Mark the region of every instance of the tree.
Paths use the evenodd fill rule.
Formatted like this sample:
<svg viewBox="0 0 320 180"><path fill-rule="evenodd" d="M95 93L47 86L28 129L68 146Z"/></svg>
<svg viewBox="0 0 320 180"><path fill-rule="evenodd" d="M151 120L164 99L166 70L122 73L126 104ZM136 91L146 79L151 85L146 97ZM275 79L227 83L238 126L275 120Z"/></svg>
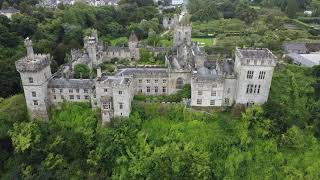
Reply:
<svg viewBox="0 0 320 180"><path fill-rule="evenodd" d="M289 17L292 18L296 17L296 14L299 8L298 5L297 0L288 0L287 5L286 11Z"/></svg>
<svg viewBox="0 0 320 180"><path fill-rule="evenodd" d="M75 74L74 74L76 78L90 78L90 72L91 72L89 67L87 66L89 65L83 64L77 64L76 66L75 64L74 71Z"/></svg>
<svg viewBox="0 0 320 180"><path fill-rule="evenodd" d="M236 10L236 17L244 21L249 24L253 22L257 17L257 13L255 9L250 7L250 6L247 1L242 1L237 5Z"/></svg>

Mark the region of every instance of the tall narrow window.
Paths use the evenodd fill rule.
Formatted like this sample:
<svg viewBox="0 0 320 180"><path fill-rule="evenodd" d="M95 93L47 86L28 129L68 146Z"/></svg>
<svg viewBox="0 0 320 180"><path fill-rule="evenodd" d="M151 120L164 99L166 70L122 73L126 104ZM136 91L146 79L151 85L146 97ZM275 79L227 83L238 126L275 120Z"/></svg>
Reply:
<svg viewBox="0 0 320 180"><path fill-rule="evenodd" d="M248 94L249 93L250 85L249 83L247 86L246 93Z"/></svg>
<svg viewBox="0 0 320 180"><path fill-rule="evenodd" d="M163 87L162 90L163 93L166 93L166 87Z"/></svg>
<svg viewBox="0 0 320 180"><path fill-rule="evenodd" d="M210 104L211 106L215 105L215 100L210 100Z"/></svg>
<svg viewBox="0 0 320 180"><path fill-rule="evenodd" d="M119 103L119 109L123 109L123 103Z"/></svg>
<svg viewBox="0 0 320 180"><path fill-rule="evenodd" d="M259 74L259 79L265 79L266 72L264 71L260 71Z"/></svg>
<svg viewBox="0 0 320 180"><path fill-rule="evenodd" d="M254 93L258 92L257 91L257 85L254 85Z"/></svg>
<svg viewBox="0 0 320 180"><path fill-rule="evenodd" d="M159 91L157 85L155 88L155 93L159 93L157 92Z"/></svg>
<svg viewBox="0 0 320 180"><path fill-rule="evenodd" d="M247 79L253 79L253 77L254 71L248 71L247 74Z"/></svg>
<svg viewBox="0 0 320 180"><path fill-rule="evenodd" d="M257 93L260 94L261 85L258 85L258 88Z"/></svg>
<svg viewBox="0 0 320 180"><path fill-rule="evenodd" d="M73 89L69 89L69 93L73 93Z"/></svg>
<svg viewBox="0 0 320 180"><path fill-rule="evenodd" d="M119 95L122 95L124 93L121 91L119 91Z"/></svg>
<svg viewBox="0 0 320 180"><path fill-rule="evenodd" d="M150 87L147 87L147 93L150 93Z"/></svg>
<svg viewBox="0 0 320 180"><path fill-rule="evenodd" d="M254 85L252 83L250 86L250 94L254 93L253 92L253 89Z"/></svg>
<svg viewBox="0 0 320 180"><path fill-rule="evenodd" d="M32 97L36 97L36 92L32 92Z"/></svg>

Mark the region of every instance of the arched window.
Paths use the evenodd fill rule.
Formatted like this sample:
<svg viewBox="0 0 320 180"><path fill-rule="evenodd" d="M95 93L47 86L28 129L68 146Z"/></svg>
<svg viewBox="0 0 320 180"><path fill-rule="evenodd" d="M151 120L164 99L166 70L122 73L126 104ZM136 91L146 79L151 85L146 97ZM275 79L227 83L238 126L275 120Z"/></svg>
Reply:
<svg viewBox="0 0 320 180"><path fill-rule="evenodd" d="M184 82L183 78L179 77L176 82L176 89L183 89L184 83Z"/></svg>

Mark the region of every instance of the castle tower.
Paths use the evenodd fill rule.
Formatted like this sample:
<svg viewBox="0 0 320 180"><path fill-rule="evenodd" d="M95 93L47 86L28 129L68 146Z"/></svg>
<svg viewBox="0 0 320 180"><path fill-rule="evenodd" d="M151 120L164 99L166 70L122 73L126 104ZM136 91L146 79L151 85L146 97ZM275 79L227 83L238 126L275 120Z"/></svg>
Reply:
<svg viewBox="0 0 320 180"><path fill-rule="evenodd" d="M25 96L27 107L33 119L36 118L43 118L46 122L48 119L48 110L50 103L48 99L47 84L52 75L50 65L51 59L50 55L46 54L33 54L32 42L28 37L25 41L25 45L27 49L27 56L15 62L16 68L20 74Z"/></svg>
<svg viewBox="0 0 320 180"><path fill-rule="evenodd" d="M130 36L129 39L128 44L131 55L132 58L136 60L140 59L140 54L138 46L139 42L138 38L134 32L132 31Z"/></svg>
<svg viewBox="0 0 320 180"><path fill-rule="evenodd" d="M237 48L236 51L235 66L235 70L237 77L236 96L235 98L236 104L244 104L248 105L257 104L261 104L265 103L268 99L274 68L276 65L276 56L273 55L272 52L267 49L243 49Z"/></svg>
<svg viewBox="0 0 320 180"><path fill-rule="evenodd" d="M91 61L92 67L97 67L98 63L97 58L97 41L95 37L91 36L89 37L85 37L84 40L84 45L87 51L89 57Z"/></svg>
<svg viewBox="0 0 320 180"><path fill-rule="evenodd" d="M174 30L173 45L175 47L176 47L184 43L185 42L189 45L191 45L191 41L192 25L190 24L179 24L181 25L177 25Z"/></svg>

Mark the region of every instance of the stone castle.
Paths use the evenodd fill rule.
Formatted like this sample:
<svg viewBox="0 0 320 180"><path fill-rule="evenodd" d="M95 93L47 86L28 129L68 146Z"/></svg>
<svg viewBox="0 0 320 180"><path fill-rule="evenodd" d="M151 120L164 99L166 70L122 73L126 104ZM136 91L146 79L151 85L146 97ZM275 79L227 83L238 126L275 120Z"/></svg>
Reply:
<svg viewBox="0 0 320 180"><path fill-rule="evenodd" d="M179 23L174 27L173 48L152 48L153 53L167 51L166 68L155 68L137 67L118 69L116 73L110 76L103 74L99 65L115 57L122 59L127 58L133 61L138 61L140 44L137 37L132 33L129 39L129 47L106 47L100 43L96 31L89 37L84 38L84 51L72 50L72 62L63 66L58 72L52 75L50 67L51 56L47 54L34 54L31 39L25 39L25 45L27 49L27 56L16 62L16 67L21 76L23 87L28 108L33 118L40 117L48 121L48 107L64 101L81 102L91 102L93 108L101 108L102 123L110 122L113 117L129 117L131 110L131 105L134 95L140 94L149 95L163 95L175 93L183 88L184 84L191 84L191 106L210 107L227 107L236 104L243 104L248 105L265 103L268 99L274 68L276 64L276 57L267 49L235 48L235 59L219 60L214 61L208 60L208 56L202 47L191 41L192 25L187 23ZM93 69L97 69L97 77L89 79L73 79L73 69L76 64L86 64Z"/></svg>

